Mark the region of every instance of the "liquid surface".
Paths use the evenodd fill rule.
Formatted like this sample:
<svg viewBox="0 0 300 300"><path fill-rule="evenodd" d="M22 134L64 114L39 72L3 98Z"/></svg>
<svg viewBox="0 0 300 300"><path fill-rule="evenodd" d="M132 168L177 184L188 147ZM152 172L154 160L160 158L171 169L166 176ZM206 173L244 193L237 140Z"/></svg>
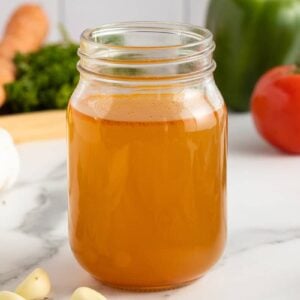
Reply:
<svg viewBox="0 0 300 300"><path fill-rule="evenodd" d="M181 96L147 94L149 95L117 95L111 96L97 95L86 98L74 107L70 105L68 115L69 135L69 220L71 245L76 257L85 269L102 282L119 287L142 289L160 288L181 285L202 276L218 259L223 249L226 235L225 204L226 166L226 112L223 106L216 110L203 98L197 94Z"/></svg>

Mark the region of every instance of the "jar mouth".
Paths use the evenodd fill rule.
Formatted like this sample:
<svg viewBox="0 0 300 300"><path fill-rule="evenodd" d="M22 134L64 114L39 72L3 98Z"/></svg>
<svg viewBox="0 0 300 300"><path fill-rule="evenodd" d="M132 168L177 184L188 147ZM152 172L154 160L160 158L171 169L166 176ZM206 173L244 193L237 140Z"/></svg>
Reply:
<svg viewBox="0 0 300 300"><path fill-rule="evenodd" d="M170 48L182 48L202 46L202 48L206 44L210 44L212 40L212 33L207 29L197 26L189 24L179 23L155 22L121 22L117 23L107 24L94 29L87 29L82 33L81 38L88 42L98 45L100 44L104 47L112 48L137 49L145 50L159 48L157 49ZM132 40L127 44L120 44L120 34L123 38L125 33L131 35L142 30L144 35L151 33L163 34L166 37L172 35L180 38L178 44L170 43L170 39L158 41L158 45L151 41L151 44L138 44L139 42L135 42L136 44L132 44Z"/></svg>
<svg viewBox="0 0 300 300"><path fill-rule="evenodd" d="M211 32L204 28L188 24L174 23L150 22L122 22L102 26L94 29L87 29L82 33L79 52L80 60L79 67L89 72L103 76L111 76L121 78L158 78L162 79L168 77L189 76L202 73L213 72L215 66L212 56L215 46Z"/></svg>

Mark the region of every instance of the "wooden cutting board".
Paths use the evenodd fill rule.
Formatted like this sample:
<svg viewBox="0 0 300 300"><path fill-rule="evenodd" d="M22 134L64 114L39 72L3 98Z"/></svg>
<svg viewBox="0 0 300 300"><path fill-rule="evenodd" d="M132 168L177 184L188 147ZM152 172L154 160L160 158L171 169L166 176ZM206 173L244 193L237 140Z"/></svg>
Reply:
<svg viewBox="0 0 300 300"><path fill-rule="evenodd" d="M54 139L65 138L66 134L66 114L65 110L54 110L52 111L45 111L41 112L27 113L4 116L0 116L0 127L4 128L9 131L13 138L16 143L21 143L40 140L45 140Z"/></svg>

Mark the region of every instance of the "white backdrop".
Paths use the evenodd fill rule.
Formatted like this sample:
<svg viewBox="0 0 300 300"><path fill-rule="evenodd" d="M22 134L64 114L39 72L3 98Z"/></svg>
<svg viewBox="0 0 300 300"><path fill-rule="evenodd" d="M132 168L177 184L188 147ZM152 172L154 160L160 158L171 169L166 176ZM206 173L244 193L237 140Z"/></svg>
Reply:
<svg viewBox="0 0 300 300"><path fill-rule="evenodd" d="M1 0L0 7L0 33L1 33L9 16L16 7L22 3L27 2L36 2L42 5L48 13L51 23L51 31L49 37L49 41L54 41L59 39L59 34L56 25L60 22L64 23L67 29L70 33L73 39L78 40L80 34L85 28L98 26L104 23L120 21L147 21L163 21L184 22L193 23L199 25L204 25L207 5L210 0Z"/></svg>

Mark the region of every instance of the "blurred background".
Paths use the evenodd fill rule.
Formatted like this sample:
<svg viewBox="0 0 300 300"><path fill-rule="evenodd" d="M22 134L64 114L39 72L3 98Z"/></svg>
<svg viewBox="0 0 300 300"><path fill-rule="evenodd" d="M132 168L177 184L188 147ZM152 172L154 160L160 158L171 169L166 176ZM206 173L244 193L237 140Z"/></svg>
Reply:
<svg viewBox="0 0 300 300"><path fill-rule="evenodd" d="M106 23L124 21L160 21L183 22L193 23L199 25L204 25L208 0L153 0L149 1L143 0L87 0L40 0L35 2L43 6L49 17L51 24L50 28L49 41L57 41L60 37L57 24L60 22L64 24L73 39L79 41L79 36L84 29L97 26ZM17 7L24 3L28 3L28 0L15 0L11 1L5 0L1 2L0 15L0 31L3 32L8 17Z"/></svg>

